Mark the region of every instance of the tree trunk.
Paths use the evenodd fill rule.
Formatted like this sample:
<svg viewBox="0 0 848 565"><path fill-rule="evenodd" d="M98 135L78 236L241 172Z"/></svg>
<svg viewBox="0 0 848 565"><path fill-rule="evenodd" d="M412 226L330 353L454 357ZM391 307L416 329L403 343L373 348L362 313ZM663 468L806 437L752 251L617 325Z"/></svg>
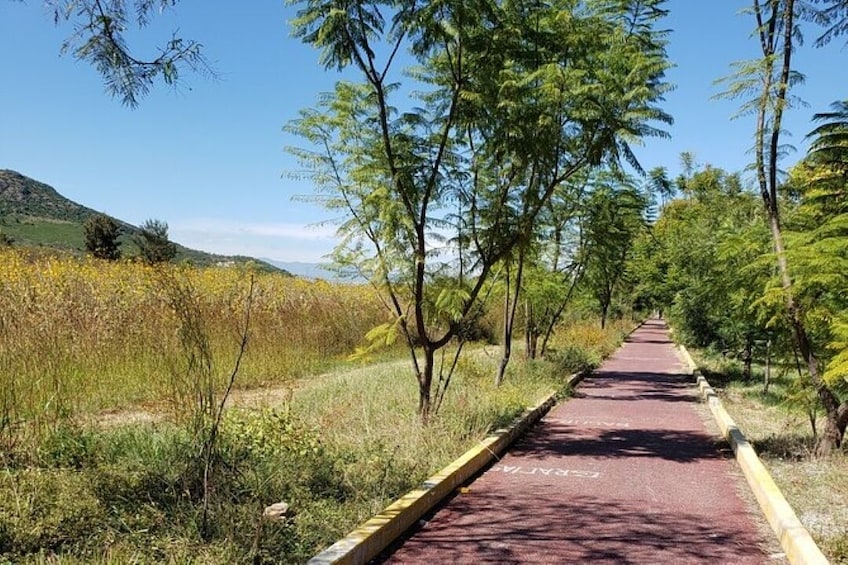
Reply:
<svg viewBox="0 0 848 565"><path fill-rule="evenodd" d="M502 354L495 380L495 384L498 388L504 380L505 372L511 353L511 342L512 330L510 320L510 299L511 297L509 268L507 266L505 276L505 288L503 310L504 322L502 336Z"/></svg>
<svg viewBox="0 0 848 565"><path fill-rule="evenodd" d="M770 207L769 219L782 287L785 294L786 307L796 344L803 360L806 364L809 376L826 415L826 423L824 432L818 438L815 449L815 456L826 457L841 446L848 420L848 403L844 403L840 406L838 399L823 380L819 372L818 360L814 353L807 333L802 321L802 313L792 293L792 283L788 268L779 219ZM840 419L840 412L844 413Z"/></svg>
<svg viewBox="0 0 848 565"><path fill-rule="evenodd" d="M743 380L747 383L752 377L753 349L753 341L750 335L745 337L745 345L743 355Z"/></svg>
<svg viewBox="0 0 848 565"><path fill-rule="evenodd" d="M548 344L553 334L554 329L570 301L577 285L582 277L582 266L578 264L575 268L569 287L568 293L551 318L543 336L541 348L541 356L546 357Z"/></svg>
<svg viewBox="0 0 848 565"><path fill-rule="evenodd" d="M606 321L610 304L610 301L605 300L602 305L602 309L601 326L602 329L605 329Z"/></svg>
<svg viewBox="0 0 848 565"><path fill-rule="evenodd" d="M431 387L434 370L435 356L435 351L430 343L424 343L424 361L422 369L418 374L419 392L419 403L418 412L423 425L427 425L429 421L431 408Z"/></svg>
<svg viewBox="0 0 848 565"><path fill-rule="evenodd" d="M767 394L769 390L771 377L771 339L768 339L766 346L766 356L765 360L764 381L763 393Z"/></svg>
<svg viewBox="0 0 848 565"><path fill-rule="evenodd" d="M525 298L525 353L526 359L536 359L537 355L538 333L532 304L529 299Z"/></svg>
<svg viewBox="0 0 848 565"><path fill-rule="evenodd" d="M521 288L524 262L524 257L523 252L519 252L518 267L515 280L514 289L510 294L509 279L509 271L507 271L506 279L507 283L505 295L504 312L505 317L503 339L502 357L495 380L495 385L499 387L502 383L505 377L505 372L511 356L511 347L514 323Z"/></svg>

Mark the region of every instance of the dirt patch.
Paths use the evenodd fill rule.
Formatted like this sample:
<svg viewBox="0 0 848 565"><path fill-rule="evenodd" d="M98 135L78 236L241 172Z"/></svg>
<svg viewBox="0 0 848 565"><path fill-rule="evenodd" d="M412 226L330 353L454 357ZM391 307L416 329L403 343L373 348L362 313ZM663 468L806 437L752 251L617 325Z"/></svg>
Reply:
<svg viewBox="0 0 848 565"><path fill-rule="evenodd" d="M284 384L246 389L234 389L227 401L226 408L259 409L283 406L290 402L297 390L311 386L326 383L333 380L355 380L373 371L405 366L409 362L403 360L399 361L388 361L339 372L327 373ZM158 423L168 419L169 413L168 406L164 405L139 406L123 409L112 409L99 412L92 419L91 424L97 427L108 428L129 425Z"/></svg>

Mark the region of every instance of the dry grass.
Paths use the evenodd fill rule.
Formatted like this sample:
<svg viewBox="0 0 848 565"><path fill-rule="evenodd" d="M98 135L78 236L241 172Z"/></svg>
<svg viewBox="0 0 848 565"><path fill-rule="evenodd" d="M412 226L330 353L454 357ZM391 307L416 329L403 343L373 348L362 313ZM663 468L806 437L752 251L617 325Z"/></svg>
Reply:
<svg viewBox="0 0 848 565"><path fill-rule="evenodd" d="M301 562L460 454L494 428L501 427L541 397L561 388L569 365L522 361L517 352L503 387L493 387L497 351L471 347L462 359L439 415L425 428L417 417L417 383L408 362L390 351L382 363L353 367L345 358L369 329L385 320L383 308L368 288L305 281L235 269L151 268L139 264L29 256L0 250L0 437L4 465L0 469L0 561L29 563L194 562ZM250 278L255 276L250 343L231 403L221 428L211 491L199 488L198 435L174 411L191 409L192 377L206 373L190 370L193 348L208 343L218 385L230 374ZM555 346L570 360L591 363L613 350L623 335L622 327L599 332L594 321L562 331ZM263 506L283 499L296 511L285 523L266 524L260 519ZM211 492L209 536L200 534L198 508L206 492ZM182 340L187 329L198 330L188 349ZM186 293L175 306L174 289ZM197 314L188 325L180 315Z"/></svg>
<svg viewBox="0 0 848 565"><path fill-rule="evenodd" d="M250 277L256 277L249 347L239 374L239 386L248 387L285 382L335 366L357 345L370 328L386 320L384 310L369 289L351 285L334 285L235 268L199 269L166 265L155 268L136 263L28 255L12 250L0 250L0 375L2 390L0 405L8 425L39 427L82 414L161 402L174 396L174 374L180 371L177 361L184 354L180 342L180 322L168 294L173 279L193 291L216 365L214 372L223 381L237 355L241 317Z"/></svg>
<svg viewBox="0 0 848 565"><path fill-rule="evenodd" d="M792 390L792 376L787 374L777 376L773 381L767 394L763 393L763 384L755 378L746 383L739 378L740 368L730 361L699 357L699 365L706 367L705 376L719 391L724 405L750 441L802 522L832 563L848 563L848 454L843 450L825 461L812 458L812 450L815 441L809 413L803 404L786 400Z"/></svg>
<svg viewBox="0 0 848 565"><path fill-rule="evenodd" d="M10 467L0 478L0 546L0 554L21 563L194 562L302 562L463 452L493 429L503 426L528 406L563 386L567 375L546 362L512 363L505 385L495 389L492 379L498 358L491 349L471 348L463 359L441 412L428 426L422 427L416 413L417 386L407 361L389 361L302 380L297 386L247 392L234 399L242 408L228 412L222 431L221 468L226 474L218 478L214 522L217 533L211 541L199 542L195 526L196 512L186 472L191 437L167 422L122 425L91 430L68 430L50 437L40 447L36 464ZM285 500L294 508L294 516L282 525L267 524L257 539L256 524L264 504ZM621 339L621 332L609 332L606 347Z"/></svg>

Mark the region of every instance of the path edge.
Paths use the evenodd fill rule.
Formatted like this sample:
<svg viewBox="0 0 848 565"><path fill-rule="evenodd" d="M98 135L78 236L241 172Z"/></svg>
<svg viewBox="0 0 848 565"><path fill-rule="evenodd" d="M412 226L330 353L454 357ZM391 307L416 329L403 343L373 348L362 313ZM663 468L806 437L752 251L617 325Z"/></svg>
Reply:
<svg viewBox="0 0 848 565"><path fill-rule="evenodd" d="M708 405L724 437L730 444L747 481L772 529L779 540L789 562L794 565L825 565L829 562L801 522L742 432L724 408L718 395L701 373L699 368L685 347L681 343L677 348L688 367L688 373L695 378L701 397Z"/></svg>
<svg viewBox="0 0 848 565"><path fill-rule="evenodd" d="M423 482L420 487L411 491L389 505L380 513L363 523L347 535L309 560L307 565L363 565L375 557L397 539L431 509L490 463L500 457L515 440L540 419L554 406L562 391L551 394L542 399L533 407L529 408L508 427L497 430L438 472ZM573 388L585 375L578 372L567 379L565 389Z"/></svg>

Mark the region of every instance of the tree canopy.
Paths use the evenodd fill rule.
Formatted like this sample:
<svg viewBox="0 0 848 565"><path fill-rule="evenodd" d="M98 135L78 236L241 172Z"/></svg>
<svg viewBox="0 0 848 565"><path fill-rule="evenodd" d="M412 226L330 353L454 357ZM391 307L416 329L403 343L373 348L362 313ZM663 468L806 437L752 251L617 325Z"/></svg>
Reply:
<svg viewBox="0 0 848 565"><path fill-rule="evenodd" d="M435 352L456 337L479 309L483 291L499 262L512 259L533 236L537 220L560 186L584 169L605 166L616 168L624 161L641 170L631 145L644 137L666 135L656 127L671 120L658 106L669 86L665 82L665 32L657 27L665 13L660 0L610 0L500 3L443 1L426 3L362 1L310 0L290 2L299 8L293 34L319 50L319 63L327 69L353 68L361 77L359 82L342 81L312 109L306 109L288 128L307 142L307 147L293 149L317 188L317 200L343 215L336 261L354 267L379 287L397 321L391 328L407 340L420 387L420 412L427 420ZM404 75L396 68L401 60L409 62ZM435 300L427 300L435 285Z"/></svg>
<svg viewBox="0 0 848 565"><path fill-rule="evenodd" d="M155 219L148 219L140 227L140 232L133 237L133 241L137 246L139 250L140 258L148 264L156 264L171 261L176 255L176 245L168 240L168 224L163 221Z"/></svg>
<svg viewBox="0 0 848 565"><path fill-rule="evenodd" d="M120 232L120 226L110 217L101 214L91 217L84 222L84 238L86 250L99 259L116 260L121 257L120 246L118 239Z"/></svg>
<svg viewBox="0 0 848 565"><path fill-rule="evenodd" d="M148 26L156 14L174 7L179 0L44 0L46 7L51 11L55 24L70 22L73 26L73 32L62 44L61 51L70 53L76 58L92 65L102 77L107 93L120 99L123 104L134 108L160 79L166 85L175 86L181 79L184 70L212 75L212 70L202 51L202 46L198 41L179 37L175 31L169 40L148 56L140 56L128 42L125 36L135 28L139 29Z"/></svg>

